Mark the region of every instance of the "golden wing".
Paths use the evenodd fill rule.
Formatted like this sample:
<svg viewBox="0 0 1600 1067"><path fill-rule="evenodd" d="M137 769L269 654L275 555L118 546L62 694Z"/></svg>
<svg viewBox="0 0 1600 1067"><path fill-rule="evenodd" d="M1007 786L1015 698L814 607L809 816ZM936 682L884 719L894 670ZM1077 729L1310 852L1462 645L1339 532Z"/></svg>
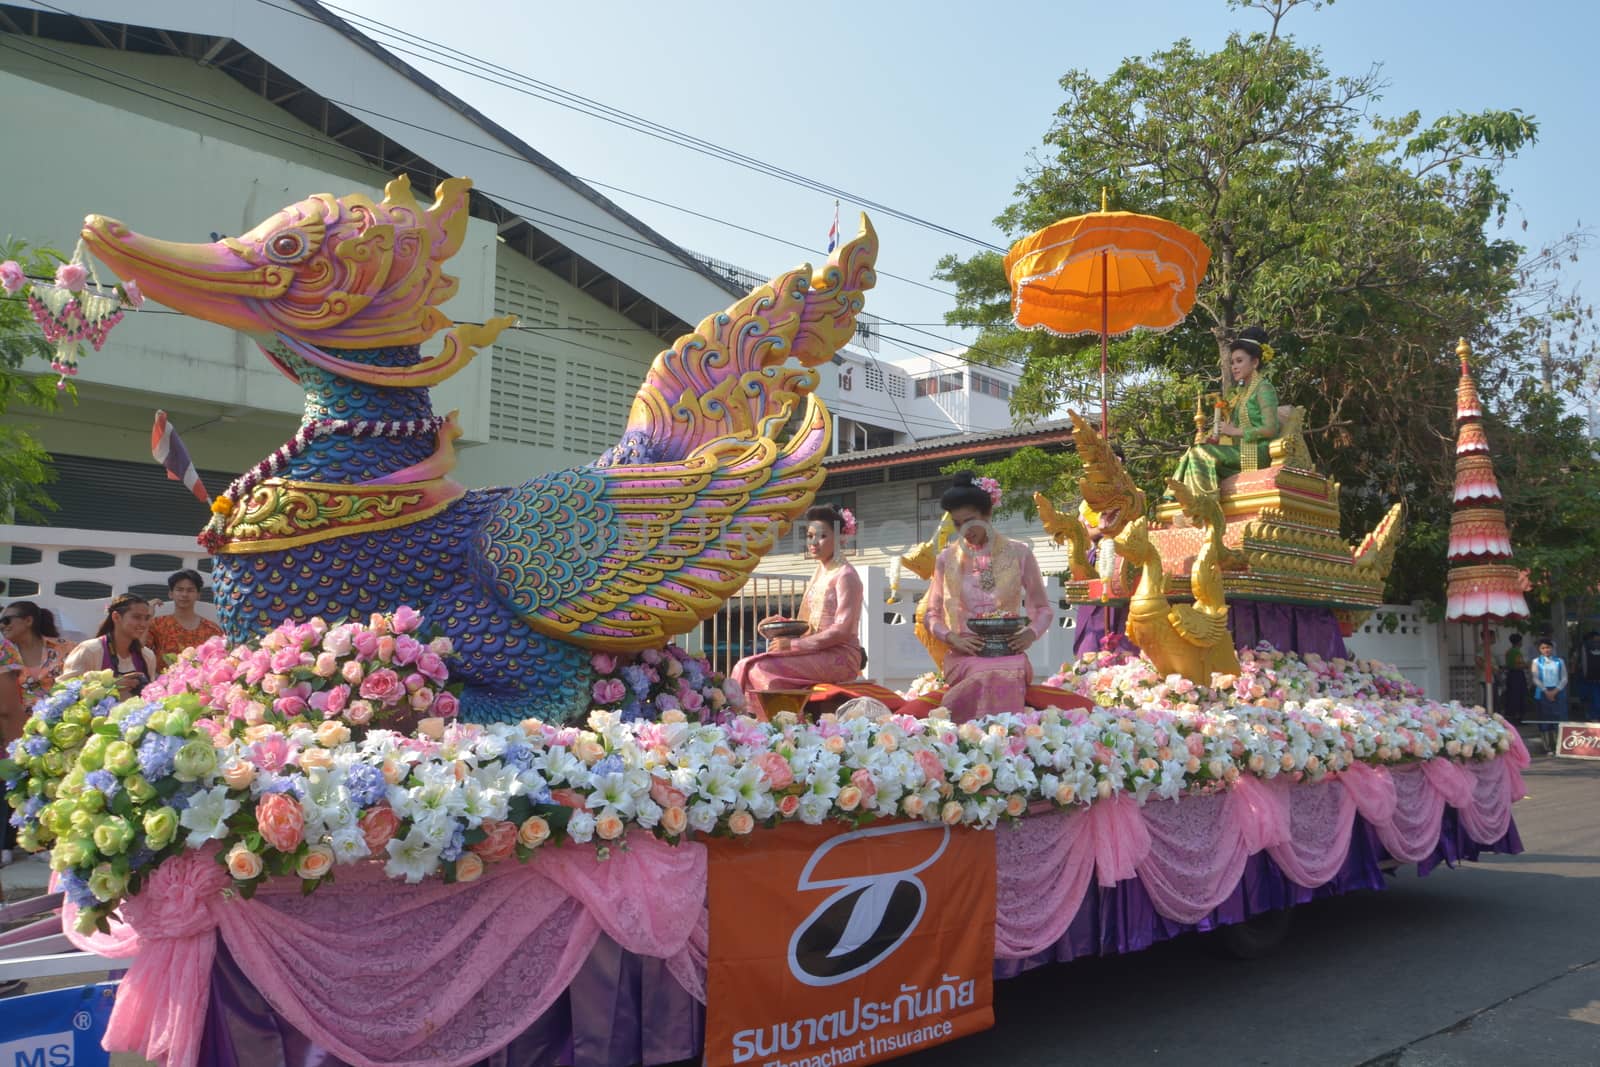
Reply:
<svg viewBox="0 0 1600 1067"><path fill-rule="evenodd" d="M1175 631L1188 643L1201 647L1210 647L1232 639L1227 624L1227 610L1225 606L1218 614L1208 613L1188 604L1177 604L1170 607L1168 617Z"/></svg>

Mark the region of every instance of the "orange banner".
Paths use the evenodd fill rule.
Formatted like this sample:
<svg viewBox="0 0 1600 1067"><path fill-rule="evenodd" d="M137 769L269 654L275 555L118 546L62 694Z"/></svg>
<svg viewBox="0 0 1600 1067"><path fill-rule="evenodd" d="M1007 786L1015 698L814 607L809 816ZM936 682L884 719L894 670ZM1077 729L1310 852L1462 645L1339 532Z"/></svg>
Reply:
<svg viewBox="0 0 1600 1067"><path fill-rule="evenodd" d="M991 1027L995 905L995 846L992 832L896 821L853 831L833 826L790 825L741 838L710 841L709 891L710 937L707 983L706 1067L829 1067L876 1063Z"/></svg>

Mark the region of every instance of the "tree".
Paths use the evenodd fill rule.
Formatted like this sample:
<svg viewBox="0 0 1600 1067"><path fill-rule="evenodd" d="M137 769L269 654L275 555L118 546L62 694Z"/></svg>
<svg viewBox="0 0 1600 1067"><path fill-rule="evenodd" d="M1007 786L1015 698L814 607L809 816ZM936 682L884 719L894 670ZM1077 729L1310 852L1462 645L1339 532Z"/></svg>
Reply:
<svg viewBox="0 0 1600 1067"><path fill-rule="evenodd" d="M1103 81L1076 70L1060 79L1066 99L998 224L1015 237L1099 206L1102 186L1111 190L1114 207L1165 216L1197 232L1213 250L1211 264L1188 322L1167 335L1136 334L1112 343L1111 362L1118 379L1112 421L1138 476L1152 489L1192 439L1196 394L1215 390L1229 339L1246 325L1265 325L1280 356L1269 369L1282 398L1305 407L1308 444L1322 469L1341 483L1347 537L1369 528L1392 500L1406 498L1415 505L1405 554L1431 551L1448 510L1434 507L1451 481L1456 338L1467 336L1482 359L1485 396L1499 400L1546 367L1560 382L1577 382L1594 354L1590 311L1561 287L1555 269L1590 240L1582 230L1532 253L1504 234L1511 199L1498 180L1504 160L1536 142L1537 122L1517 109L1451 114L1426 123L1416 112L1389 119L1374 112L1385 84L1377 67L1352 77L1331 74L1319 53L1280 33L1285 15L1308 0L1252 0L1231 5L1265 13L1267 31L1231 34L1218 51L1205 53L1186 39L1146 58L1127 58ZM1025 368L1012 410L1020 418L1039 418L1067 403L1086 405L1098 367L1098 340L1019 332L1010 326L1009 291L998 254L942 259L937 275L958 287L957 306L947 321L983 328L973 354L1021 360ZM1444 557L1434 567L1396 571L1398 596L1440 596ZM1535 343L1553 320L1563 327L1546 365Z"/></svg>
<svg viewBox="0 0 1600 1067"><path fill-rule="evenodd" d="M59 391L51 375L26 373L25 367L32 356L48 362L52 351L40 333L22 295L0 297L0 416L10 415L15 407L43 414L58 411L63 393L71 394L70 386ZM14 521L18 518L40 521L55 505L44 488L54 477L48 453L23 424L0 422L0 521ZM30 277L49 277L62 257L47 250L32 249L22 241L10 240L0 245L0 261L16 261Z"/></svg>

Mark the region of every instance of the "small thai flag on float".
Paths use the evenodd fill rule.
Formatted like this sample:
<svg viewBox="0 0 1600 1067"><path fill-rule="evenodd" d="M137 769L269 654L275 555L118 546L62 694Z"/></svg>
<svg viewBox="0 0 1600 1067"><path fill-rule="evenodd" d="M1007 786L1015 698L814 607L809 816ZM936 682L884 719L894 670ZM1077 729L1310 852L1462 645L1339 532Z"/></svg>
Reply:
<svg viewBox="0 0 1600 1067"><path fill-rule="evenodd" d="M158 410L155 415L151 443L153 457L164 466L170 479L182 482L202 504L209 504L210 497L179 435L169 422L165 412Z"/></svg>
<svg viewBox="0 0 1600 1067"><path fill-rule="evenodd" d="M839 202L836 198L835 205L835 213L828 237L827 253L831 253L839 245Z"/></svg>

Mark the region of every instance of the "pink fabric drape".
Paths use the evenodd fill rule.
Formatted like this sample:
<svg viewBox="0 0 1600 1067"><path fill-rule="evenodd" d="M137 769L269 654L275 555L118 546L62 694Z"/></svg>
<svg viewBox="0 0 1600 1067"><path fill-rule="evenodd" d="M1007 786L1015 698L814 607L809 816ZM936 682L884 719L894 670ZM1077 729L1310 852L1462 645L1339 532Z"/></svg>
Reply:
<svg viewBox="0 0 1600 1067"><path fill-rule="evenodd" d="M548 850L528 864L496 864L475 884L405 886L385 877L376 863L339 870L339 880L304 898L290 879L266 884L250 902L223 893L229 879L211 856L198 853L163 865L125 911L138 936L138 954L118 996L106 1047L188 1067L198 1054L216 932L273 1008L313 1040L353 1064L454 1066L478 1059L501 1047L545 1011L570 982L603 931L627 951L663 959L683 987L703 1003L707 943L705 849L695 843L673 847L641 834L603 863L580 847ZM1352 768L1318 783L1241 779L1227 792L1140 804L1122 794L1079 811L1039 813L998 832L996 950L1000 958L1024 959L1044 951L1066 933L1096 878L1103 887L1138 876L1158 913L1177 922L1197 923L1235 891L1251 854L1265 850L1292 881L1312 889L1334 878L1348 855L1356 813L1372 823L1389 854L1405 863L1424 860L1437 848L1447 800L1471 838L1486 845L1503 838L1522 787L1516 750L1485 763ZM112 936L81 939L85 948L123 952L134 942L115 926Z"/></svg>

